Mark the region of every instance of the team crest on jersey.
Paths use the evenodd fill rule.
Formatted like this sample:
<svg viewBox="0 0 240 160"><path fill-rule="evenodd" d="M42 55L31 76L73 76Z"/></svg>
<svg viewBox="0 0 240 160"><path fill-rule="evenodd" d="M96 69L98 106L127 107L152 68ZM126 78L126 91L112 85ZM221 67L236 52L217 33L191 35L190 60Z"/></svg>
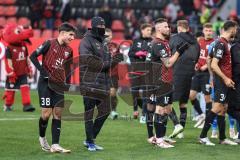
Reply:
<svg viewBox="0 0 240 160"><path fill-rule="evenodd" d="M167 54L165 49L163 49L160 51L163 58L168 56L167 55Z"/></svg>
<svg viewBox="0 0 240 160"><path fill-rule="evenodd" d="M138 42L137 45L138 48L141 48L142 43L140 42Z"/></svg>
<svg viewBox="0 0 240 160"><path fill-rule="evenodd" d="M222 57L223 53L223 50L219 49L217 51L217 55L221 57Z"/></svg>
<svg viewBox="0 0 240 160"><path fill-rule="evenodd" d="M99 51L101 48L99 43L96 43L96 47Z"/></svg>
<svg viewBox="0 0 240 160"><path fill-rule="evenodd" d="M22 49L24 51L27 49L23 46Z"/></svg>
<svg viewBox="0 0 240 160"><path fill-rule="evenodd" d="M17 50L15 49L13 49L13 52L17 52Z"/></svg>
<svg viewBox="0 0 240 160"><path fill-rule="evenodd" d="M64 52L65 59L66 58L68 58L70 54L69 52Z"/></svg>

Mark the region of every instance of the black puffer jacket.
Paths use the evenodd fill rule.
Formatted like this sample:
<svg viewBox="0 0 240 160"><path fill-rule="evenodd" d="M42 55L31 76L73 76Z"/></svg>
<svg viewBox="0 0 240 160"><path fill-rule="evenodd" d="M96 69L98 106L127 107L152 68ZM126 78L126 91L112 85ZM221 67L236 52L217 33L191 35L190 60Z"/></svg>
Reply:
<svg viewBox="0 0 240 160"><path fill-rule="evenodd" d="M110 87L110 82L109 73L111 57L108 50L107 43L104 43L103 39L105 39L103 37L99 37L90 30L89 29L82 40L81 40L79 49L80 59L80 85L81 87L91 89L94 93L94 89L99 89L104 91L108 91Z"/></svg>
<svg viewBox="0 0 240 160"><path fill-rule="evenodd" d="M179 58L174 65L174 69L173 74L176 75L189 75L194 74L194 68L196 63L197 63L200 53L200 48L196 38L191 34L188 32L182 32L172 36L170 39L170 47L173 54L174 52L175 54L177 45L181 43L181 42L185 43L186 41L189 45L189 48L186 50L185 51L181 57L179 57Z"/></svg>

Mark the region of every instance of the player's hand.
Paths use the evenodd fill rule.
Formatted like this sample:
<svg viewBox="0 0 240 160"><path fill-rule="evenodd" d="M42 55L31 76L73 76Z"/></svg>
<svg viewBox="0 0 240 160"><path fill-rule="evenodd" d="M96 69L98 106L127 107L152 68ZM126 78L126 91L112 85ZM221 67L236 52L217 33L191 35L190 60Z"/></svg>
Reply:
<svg viewBox="0 0 240 160"><path fill-rule="evenodd" d="M204 65L201 67L200 68L201 71L206 71L208 69L207 66L208 65Z"/></svg>
<svg viewBox="0 0 240 160"><path fill-rule="evenodd" d="M198 71L199 69L199 65L197 63L195 66L195 71Z"/></svg>
<svg viewBox="0 0 240 160"><path fill-rule="evenodd" d="M177 52L181 55L180 56L184 53L185 50L189 48L189 44L186 42L182 42L176 46L176 48Z"/></svg>
<svg viewBox="0 0 240 160"><path fill-rule="evenodd" d="M28 72L28 77L31 78L33 77L33 70L31 66L30 66L27 68Z"/></svg>
<svg viewBox="0 0 240 160"><path fill-rule="evenodd" d="M8 76L9 82L12 84L16 83L17 77L17 76L14 72L12 75Z"/></svg>
<svg viewBox="0 0 240 160"><path fill-rule="evenodd" d="M226 78L225 77L224 82L228 88L229 87L235 89L235 85L234 87L235 83L229 78Z"/></svg>
<svg viewBox="0 0 240 160"><path fill-rule="evenodd" d="M123 54L117 54L114 56L113 57L112 59L113 63L118 63L124 60Z"/></svg>

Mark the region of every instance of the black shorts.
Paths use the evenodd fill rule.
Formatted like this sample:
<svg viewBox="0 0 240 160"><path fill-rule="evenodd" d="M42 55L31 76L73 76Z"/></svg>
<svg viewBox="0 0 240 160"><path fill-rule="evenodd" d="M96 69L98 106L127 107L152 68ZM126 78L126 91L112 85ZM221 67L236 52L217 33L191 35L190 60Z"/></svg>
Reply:
<svg viewBox="0 0 240 160"><path fill-rule="evenodd" d="M174 88L173 97L173 101L179 101L181 103L186 103L188 102L191 86L192 76L190 75L176 75L178 76L173 76L173 84Z"/></svg>
<svg viewBox="0 0 240 160"><path fill-rule="evenodd" d="M110 88L111 87L112 88L116 88L117 90L118 86L118 76L112 76L111 78L110 76L111 82Z"/></svg>
<svg viewBox="0 0 240 160"><path fill-rule="evenodd" d="M222 104L226 104L228 101L229 94L230 88L228 88L220 77L216 75L214 75L214 80L213 78L214 84L214 102L217 102Z"/></svg>
<svg viewBox="0 0 240 160"><path fill-rule="evenodd" d="M38 82L38 86L39 102L41 107L46 108L63 107L64 107L64 93L62 92L57 92L51 89L48 84L48 80L44 79L40 77Z"/></svg>
<svg viewBox="0 0 240 160"><path fill-rule="evenodd" d="M5 88L8 90L15 90L20 89L20 86L24 85L28 85L27 79L27 75L21 75L20 77L19 75L15 83L14 84L10 83L8 77L6 81Z"/></svg>
<svg viewBox="0 0 240 160"><path fill-rule="evenodd" d="M171 92L172 93L168 93L168 94L157 97L156 95L153 95L149 98L148 99L147 103L153 104L156 105L163 107L168 105L171 104L172 104L172 97L173 93Z"/></svg>
<svg viewBox="0 0 240 160"><path fill-rule="evenodd" d="M204 95L210 95L211 91L210 84L209 85L209 80L210 76L209 73L201 72L199 73L198 71L192 78L191 86L191 90L193 90L199 92L203 92Z"/></svg>
<svg viewBox="0 0 240 160"><path fill-rule="evenodd" d="M229 90L229 94L228 98L229 100L228 104L228 108L234 110L239 110L240 112L240 78L234 78L233 80L235 83L235 89L231 89Z"/></svg>

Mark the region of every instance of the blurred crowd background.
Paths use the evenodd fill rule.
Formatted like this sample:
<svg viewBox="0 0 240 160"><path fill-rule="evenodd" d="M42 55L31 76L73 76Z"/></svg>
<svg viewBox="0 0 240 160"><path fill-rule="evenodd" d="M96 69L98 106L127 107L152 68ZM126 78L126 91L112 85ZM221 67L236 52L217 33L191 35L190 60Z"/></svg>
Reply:
<svg viewBox="0 0 240 160"><path fill-rule="evenodd" d="M214 31L219 35L219 29L226 18L233 19L238 22L239 22L236 8L232 10L230 7L227 17L218 16L218 12L221 12L226 0L0 0L0 27L4 27L5 23L15 23L25 25L31 25L34 29L34 38L43 37L48 38L55 37L58 33L56 29L58 25L65 21L67 21L77 26L79 31L78 37L81 37L90 25L90 19L94 16L98 15L104 18L106 22L106 27L111 28L113 31L114 39L133 39L140 36L139 29L140 24L145 22L152 23L156 18L163 17L167 17L172 26L172 30L174 33L176 21L180 19L187 19L190 23L192 32L196 33L201 30L204 23L214 20ZM231 2L235 0L227 0Z"/></svg>

